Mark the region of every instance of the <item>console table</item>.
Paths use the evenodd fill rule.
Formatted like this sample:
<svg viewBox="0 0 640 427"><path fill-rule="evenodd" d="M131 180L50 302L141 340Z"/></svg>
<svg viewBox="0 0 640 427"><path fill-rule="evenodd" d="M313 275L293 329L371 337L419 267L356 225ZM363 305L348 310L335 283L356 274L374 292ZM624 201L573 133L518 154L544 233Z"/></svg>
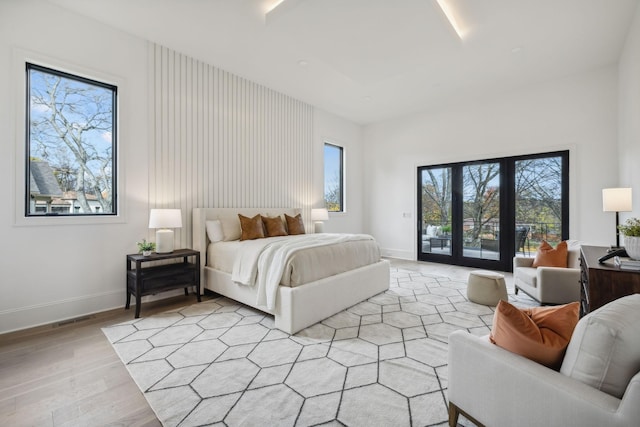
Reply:
<svg viewBox="0 0 640 427"><path fill-rule="evenodd" d="M618 298L635 293L640 293L640 272L636 271L622 270L618 267L614 265L613 259L608 260L603 263L598 263L598 258L607 253L607 247L587 246L582 246L580 262L581 268L581 300L580 317Z"/></svg>
<svg viewBox="0 0 640 427"><path fill-rule="evenodd" d="M140 254L127 254L126 309L130 307L131 294L135 296L136 300L135 318L139 318L141 305L141 297L147 295L174 289L184 288L185 295L188 295L188 287L194 285L198 303L201 301L200 290L200 252L189 249L178 249L170 253L154 254L147 256ZM148 262L169 260L182 258L182 262L172 263L143 267L143 264ZM194 257L194 262L189 262L190 257Z"/></svg>

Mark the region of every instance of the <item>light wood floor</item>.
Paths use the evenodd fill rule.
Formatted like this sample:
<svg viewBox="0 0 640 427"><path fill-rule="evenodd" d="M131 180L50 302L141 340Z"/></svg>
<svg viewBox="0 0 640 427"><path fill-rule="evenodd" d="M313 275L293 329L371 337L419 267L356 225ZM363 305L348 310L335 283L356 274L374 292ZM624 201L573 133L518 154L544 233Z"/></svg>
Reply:
<svg viewBox="0 0 640 427"><path fill-rule="evenodd" d="M86 319L62 325L50 325L8 334L0 335L0 426L133 426L160 426L159 422L135 383L101 331L102 327L133 319L134 309L130 310L119 309L97 314ZM191 294L143 304L141 315L145 316L195 303L195 296Z"/></svg>
<svg viewBox="0 0 640 427"><path fill-rule="evenodd" d="M117 309L92 316L87 319L62 325L50 325L8 334L0 335L0 426L104 426L160 426L159 422L135 383L103 334L100 328L133 319L133 310ZM439 264L392 260L392 266L465 280L470 269ZM142 317L195 303L194 295L175 297L143 304Z"/></svg>

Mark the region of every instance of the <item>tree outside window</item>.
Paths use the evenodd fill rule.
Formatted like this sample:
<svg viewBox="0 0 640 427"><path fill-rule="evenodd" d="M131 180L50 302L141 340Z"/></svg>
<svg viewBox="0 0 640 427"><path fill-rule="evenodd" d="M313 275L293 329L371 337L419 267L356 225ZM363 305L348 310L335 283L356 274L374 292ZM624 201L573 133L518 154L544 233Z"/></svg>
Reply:
<svg viewBox="0 0 640 427"><path fill-rule="evenodd" d="M117 213L115 189L116 185L116 104L117 88L111 85L28 63L27 67L27 168L26 215L112 215Z"/></svg>

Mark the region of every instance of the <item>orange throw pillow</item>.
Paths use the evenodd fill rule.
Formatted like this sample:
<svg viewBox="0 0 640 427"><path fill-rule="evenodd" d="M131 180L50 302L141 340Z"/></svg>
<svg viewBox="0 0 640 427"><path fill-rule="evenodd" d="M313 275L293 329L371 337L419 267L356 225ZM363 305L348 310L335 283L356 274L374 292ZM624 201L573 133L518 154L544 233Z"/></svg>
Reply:
<svg viewBox="0 0 640 427"><path fill-rule="evenodd" d="M561 267L566 268L567 266L568 249L566 241L560 242L555 249L550 245L547 241L543 240L536 253L532 267L538 267L542 266L547 267Z"/></svg>
<svg viewBox="0 0 640 427"><path fill-rule="evenodd" d="M579 302L575 302L564 305L548 307L536 307L522 310L501 299L497 305L490 337L491 342L505 349L553 369L559 370L567 347L574 329L579 319Z"/></svg>
<svg viewBox="0 0 640 427"><path fill-rule="evenodd" d="M264 232L264 226L261 217L261 215L257 215L252 218L246 217L240 214L237 214L240 220L241 228L241 235L240 240L251 240L265 237Z"/></svg>
<svg viewBox="0 0 640 427"><path fill-rule="evenodd" d="M284 236L288 235L287 234L284 224L280 216L274 218L262 216L261 218L266 230L266 237Z"/></svg>
<svg viewBox="0 0 640 427"><path fill-rule="evenodd" d="M287 223L288 233L290 235L294 235L305 234L304 224L300 213L294 217L288 216L290 215L285 214L285 218Z"/></svg>

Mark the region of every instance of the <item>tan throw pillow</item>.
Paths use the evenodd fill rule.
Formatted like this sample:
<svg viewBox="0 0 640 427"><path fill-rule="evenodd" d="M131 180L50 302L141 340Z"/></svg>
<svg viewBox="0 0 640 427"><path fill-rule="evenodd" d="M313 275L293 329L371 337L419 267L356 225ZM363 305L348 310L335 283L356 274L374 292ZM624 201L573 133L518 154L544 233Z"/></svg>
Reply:
<svg viewBox="0 0 640 427"><path fill-rule="evenodd" d="M266 230L266 237L285 236L287 235L287 231L285 229L284 223L280 217L272 217L274 218L262 216L261 218L263 223Z"/></svg>
<svg viewBox="0 0 640 427"><path fill-rule="evenodd" d="M536 307L522 310L501 299L496 308L490 338L491 342L507 350L525 357L553 369L558 370L561 366L566 349L574 329L579 319L579 302L559 306L547 307Z"/></svg>
<svg viewBox="0 0 640 427"><path fill-rule="evenodd" d="M252 218L246 217L240 214L237 214L240 220L241 230L241 235L240 240L252 240L266 237L264 236L264 226L261 217L261 215L257 215Z"/></svg>
<svg viewBox="0 0 640 427"><path fill-rule="evenodd" d="M285 214L285 218L287 223L288 233L290 235L294 235L305 234L304 224L300 213L294 217L288 216L290 215Z"/></svg>
<svg viewBox="0 0 640 427"><path fill-rule="evenodd" d="M567 268L567 263L568 249L566 241L560 242L555 249L547 242L543 240L536 253L532 267L538 267L542 266L547 267L560 267Z"/></svg>

